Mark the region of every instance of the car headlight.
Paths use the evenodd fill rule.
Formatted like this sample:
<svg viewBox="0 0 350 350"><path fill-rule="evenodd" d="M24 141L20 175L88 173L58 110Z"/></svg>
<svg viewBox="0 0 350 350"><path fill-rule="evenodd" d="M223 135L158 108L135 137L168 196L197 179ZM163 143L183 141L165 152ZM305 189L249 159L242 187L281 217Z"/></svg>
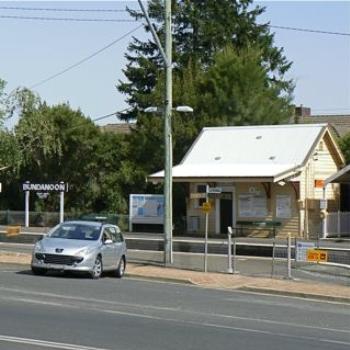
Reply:
<svg viewBox="0 0 350 350"><path fill-rule="evenodd" d="M80 250L74 255L79 256L85 256L91 253L94 250L91 248L84 248Z"/></svg>
<svg viewBox="0 0 350 350"><path fill-rule="evenodd" d="M39 252L43 252L44 249L43 248L42 242L38 241L40 242L36 242L34 248L34 252L39 253Z"/></svg>

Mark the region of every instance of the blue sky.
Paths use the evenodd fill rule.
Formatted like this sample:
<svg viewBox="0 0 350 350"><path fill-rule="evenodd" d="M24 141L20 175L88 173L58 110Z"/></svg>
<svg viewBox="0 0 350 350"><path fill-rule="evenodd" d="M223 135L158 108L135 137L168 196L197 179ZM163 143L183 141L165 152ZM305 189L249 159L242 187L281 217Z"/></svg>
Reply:
<svg viewBox="0 0 350 350"><path fill-rule="evenodd" d="M7 10L0 9L0 77L8 82L7 92L19 86L31 86L55 74L86 57L139 26L138 22L81 22L59 21L39 21L1 18L5 15L22 16L91 18L111 18L128 19L127 13L71 13ZM294 79L296 84L294 104L309 106L315 114L350 114L350 36L318 34L273 28L276 45L284 48L287 58L295 63L287 77ZM46 83L32 89L50 104L69 102L73 108L80 108L84 114L93 119L125 108L124 96L118 93L115 86L119 79L124 79L122 71L126 63L124 56L132 35L130 35L90 60ZM303 28L334 32L350 33L350 2L324 1L257 1L255 3L266 7L266 11L259 21L264 22L269 21L271 25ZM55 1L42 1L38 2L22 1L0 1L0 6L24 7L108 9L124 9L127 3L130 7L138 8L137 1ZM142 28L131 34L140 38L146 38ZM116 118L103 119L100 124L116 122ZM8 127L15 122L10 121Z"/></svg>

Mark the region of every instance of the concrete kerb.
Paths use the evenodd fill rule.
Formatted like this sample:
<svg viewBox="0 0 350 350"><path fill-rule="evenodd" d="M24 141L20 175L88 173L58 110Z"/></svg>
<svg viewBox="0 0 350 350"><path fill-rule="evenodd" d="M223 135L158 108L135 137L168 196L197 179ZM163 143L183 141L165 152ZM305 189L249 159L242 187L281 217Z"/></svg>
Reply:
<svg viewBox="0 0 350 350"><path fill-rule="evenodd" d="M284 296L309 299L326 301L331 302L345 303L350 304L350 297L342 297L327 295L316 294L300 292L296 292L284 290L283 291L279 290L270 289L264 288L260 288L245 286L237 289L238 290L252 293L265 294Z"/></svg>
<svg viewBox="0 0 350 350"><path fill-rule="evenodd" d="M350 303L350 287L341 287L344 295L332 295L332 290L338 290L339 288L335 286L327 285L319 288L319 294L309 289L315 290L312 283L307 283L291 280L278 280L261 277L253 277L238 275L232 275L221 273L205 273L197 271L182 270L171 267L168 268L140 263L129 263L127 267L126 277L148 280L197 285L198 287L225 290L232 290L248 292L304 298L345 303ZM31 255L27 253L9 252L0 250L0 264L8 264L29 265L31 260ZM272 284L276 288L271 288Z"/></svg>

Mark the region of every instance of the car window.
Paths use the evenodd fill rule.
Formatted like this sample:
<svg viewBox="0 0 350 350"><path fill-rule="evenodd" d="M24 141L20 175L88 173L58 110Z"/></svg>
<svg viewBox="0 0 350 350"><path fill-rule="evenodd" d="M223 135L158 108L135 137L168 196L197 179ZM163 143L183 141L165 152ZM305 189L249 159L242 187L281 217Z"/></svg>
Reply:
<svg viewBox="0 0 350 350"><path fill-rule="evenodd" d="M115 227L110 227L110 229L112 233L113 238L113 242L119 243L124 241L123 237L120 231L120 230Z"/></svg>
<svg viewBox="0 0 350 350"><path fill-rule="evenodd" d="M54 238L68 239L83 240L97 240L99 237L100 227L91 225L81 224L77 224L74 223L70 224L63 224L56 227L49 235L49 237Z"/></svg>
<svg viewBox="0 0 350 350"><path fill-rule="evenodd" d="M112 229L111 231L111 227L105 227L103 231L102 237L102 241L105 242L106 240L110 240L114 241Z"/></svg>
<svg viewBox="0 0 350 350"><path fill-rule="evenodd" d="M123 236L120 231L117 231L116 236L117 234L117 242L123 242L124 240Z"/></svg>

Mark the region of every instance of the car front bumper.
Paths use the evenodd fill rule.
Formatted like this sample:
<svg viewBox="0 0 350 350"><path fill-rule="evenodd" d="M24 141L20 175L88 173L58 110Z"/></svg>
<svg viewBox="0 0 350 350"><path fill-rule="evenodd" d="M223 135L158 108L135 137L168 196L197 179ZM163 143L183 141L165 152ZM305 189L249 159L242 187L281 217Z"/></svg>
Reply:
<svg viewBox="0 0 350 350"><path fill-rule="evenodd" d="M62 256L54 254L34 253L32 256L31 266L33 267L45 269L49 270L70 271L74 271L87 272L92 271L94 264L95 260L95 256L91 255L78 257L74 256L71 256L70 259L62 259ZM50 255L50 258L47 258L46 255Z"/></svg>

